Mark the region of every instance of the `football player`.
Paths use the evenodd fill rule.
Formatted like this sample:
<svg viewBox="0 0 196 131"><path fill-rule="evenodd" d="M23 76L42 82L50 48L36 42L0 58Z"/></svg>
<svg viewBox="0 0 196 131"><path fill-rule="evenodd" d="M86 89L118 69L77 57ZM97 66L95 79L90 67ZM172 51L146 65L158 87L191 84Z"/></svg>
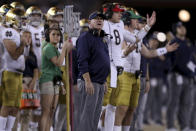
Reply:
<svg viewBox="0 0 196 131"><path fill-rule="evenodd" d="M41 10L40 8L35 6L32 6L27 9L25 14L28 20L28 23L26 29L30 31L32 35L32 39L33 49L37 58L38 66L39 69L41 69L41 49L42 45L41 45L43 37L44 32L44 28L42 24L42 15L43 15Z"/></svg>
<svg viewBox="0 0 196 131"><path fill-rule="evenodd" d="M7 23L8 28L5 28L2 32L2 39L5 52L4 51L4 56L6 60L5 63L5 70L3 71L2 78L2 89L3 87L2 96L2 106L0 116L0 130L6 130L11 131L13 127L19 107L20 107L20 103L22 92L22 73L25 67L24 58L23 51L24 53L24 47L30 44L31 42L31 37L30 32L26 31L22 31L21 37L20 34L21 24L21 20L24 15L24 11L19 9L12 9L7 12L5 19L6 25Z"/></svg>
<svg viewBox="0 0 196 131"><path fill-rule="evenodd" d="M114 122L115 116L116 105L115 90L118 86L119 77L123 70L123 61L121 57L121 50L122 44L124 40L133 44L140 40L144 38L144 37L150 29L156 19L156 14L154 11L153 13L149 20L150 22L151 20L152 25L145 25L145 27L136 34L138 35L135 36L124 31L124 23L121 21L122 13L125 10L121 8L119 4L116 4L110 3L105 5L104 6L103 11L105 15L107 20L105 22L104 20L104 25L103 30L110 36L108 40L107 40L111 64L111 72L110 77L108 77L107 81L109 88L108 87L108 92L104 97L103 105L106 106L105 123L104 125L105 131L113 131ZM109 104L113 102L113 105Z"/></svg>

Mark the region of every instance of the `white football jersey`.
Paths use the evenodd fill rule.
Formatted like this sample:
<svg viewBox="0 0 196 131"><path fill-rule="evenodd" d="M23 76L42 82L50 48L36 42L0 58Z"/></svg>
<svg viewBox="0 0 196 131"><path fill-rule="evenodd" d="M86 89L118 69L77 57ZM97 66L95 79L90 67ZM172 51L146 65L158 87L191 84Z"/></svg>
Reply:
<svg viewBox="0 0 196 131"><path fill-rule="evenodd" d="M112 37L112 39L110 38L109 37L107 41L108 45L109 53L111 62L113 62L115 66L122 66L122 60L121 56L122 44L124 40L123 35L124 25L122 21L119 22L121 23L113 23L109 21L104 21L104 24L103 29L105 32L106 33L111 35Z"/></svg>
<svg viewBox="0 0 196 131"><path fill-rule="evenodd" d="M142 40L140 40L137 44L137 48L130 53L129 52L128 56L125 57L123 63L124 61L124 71L127 72L134 73L138 70L140 70L141 55L140 51L141 53L142 44ZM138 32L139 31L135 30L134 33L132 33L126 30L126 32L127 34L136 36ZM131 43L127 42L128 45Z"/></svg>
<svg viewBox="0 0 196 131"><path fill-rule="evenodd" d="M12 58L8 52L6 48L3 48L6 50L4 50L5 66L5 70L8 70L9 71L21 73L21 70L22 72L25 68L25 62L24 55L22 55L16 60L12 59ZM15 41L16 46L19 47L21 42L20 41L20 36L19 31L18 33L15 29L11 28L5 28L2 32L2 40L7 40L5 39L12 40L14 43Z"/></svg>
<svg viewBox="0 0 196 131"><path fill-rule="evenodd" d="M41 52L42 44L41 46L43 36L44 34L44 27L42 26L36 27L30 26L32 25L27 25L27 28L26 29L31 32L32 38L33 50L36 56L37 60L38 68L41 69Z"/></svg>

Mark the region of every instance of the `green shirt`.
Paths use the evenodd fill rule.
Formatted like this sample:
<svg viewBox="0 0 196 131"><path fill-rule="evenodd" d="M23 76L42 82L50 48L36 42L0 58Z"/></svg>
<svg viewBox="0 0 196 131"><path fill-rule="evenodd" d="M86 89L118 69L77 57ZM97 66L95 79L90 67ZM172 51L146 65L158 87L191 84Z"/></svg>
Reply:
<svg viewBox="0 0 196 131"><path fill-rule="evenodd" d="M42 64L41 69L42 67L42 73L40 79L40 84L45 82L52 81L54 80L52 79L56 76L60 76L62 75L61 72L60 67L59 67L52 63L51 58L52 58L56 56L58 57L60 54L58 50L55 46L50 43L49 44L48 42L42 50Z"/></svg>
<svg viewBox="0 0 196 131"><path fill-rule="evenodd" d="M43 40L42 43L42 51L43 49L47 44L47 41Z"/></svg>

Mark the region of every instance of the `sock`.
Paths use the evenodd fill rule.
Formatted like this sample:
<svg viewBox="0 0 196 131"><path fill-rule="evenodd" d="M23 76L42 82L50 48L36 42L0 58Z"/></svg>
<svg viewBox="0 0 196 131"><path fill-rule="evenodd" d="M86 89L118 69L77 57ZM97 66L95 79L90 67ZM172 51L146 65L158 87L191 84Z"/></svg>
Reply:
<svg viewBox="0 0 196 131"><path fill-rule="evenodd" d="M0 116L0 131L5 131L7 121L7 117L4 117Z"/></svg>
<svg viewBox="0 0 196 131"><path fill-rule="evenodd" d="M121 131L121 126L114 126L113 130L114 129L113 131Z"/></svg>
<svg viewBox="0 0 196 131"><path fill-rule="evenodd" d="M6 131L11 131L14 125L16 117L12 116L8 116L6 127Z"/></svg>
<svg viewBox="0 0 196 131"><path fill-rule="evenodd" d="M98 129L101 129L102 127L102 120L100 119L99 118Z"/></svg>
<svg viewBox="0 0 196 131"><path fill-rule="evenodd" d="M122 126L122 131L129 131L130 130L130 126Z"/></svg>
<svg viewBox="0 0 196 131"><path fill-rule="evenodd" d="M105 131L113 131L115 119L115 116L116 106L110 105L111 104L107 105L106 109L105 118L104 124L105 128Z"/></svg>
<svg viewBox="0 0 196 131"><path fill-rule="evenodd" d="M37 128L38 126L38 122L32 122L32 120L29 124L30 128Z"/></svg>
<svg viewBox="0 0 196 131"><path fill-rule="evenodd" d="M101 131L105 131L105 130L104 126L101 126Z"/></svg>
<svg viewBox="0 0 196 131"><path fill-rule="evenodd" d="M50 130L51 131L53 131L53 127L51 125Z"/></svg>
<svg viewBox="0 0 196 131"><path fill-rule="evenodd" d="M102 106L102 110L103 112L106 108L106 106Z"/></svg>

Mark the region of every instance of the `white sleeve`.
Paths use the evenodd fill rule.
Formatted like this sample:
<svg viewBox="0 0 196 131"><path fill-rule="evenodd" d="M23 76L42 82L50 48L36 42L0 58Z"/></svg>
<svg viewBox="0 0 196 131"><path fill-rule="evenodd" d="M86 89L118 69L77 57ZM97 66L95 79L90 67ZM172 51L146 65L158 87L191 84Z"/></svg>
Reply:
<svg viewBox="0 0 196 131"><path fill-rule="evenodd" d="M15 30L11 28L8 28L2 31L2 40L9 39L7 40L11 40L16 43L17 46L21 45L19 44L21 43L16 41L19 40L20 40L20 34Z"/></svg>
<svg viewBox="0 0 196 131"><path fill-rule="evenodd" d="M128 31L127 32L124 28L123 33L124 40L127 42L131 42L129 43L134 44L136 41L136 37Z"/></svg>
<svg viewBox="0 0 196 131"><path fill-rule="evenodd" d="M104 24L102 30L104 30L105 33L110 34L109 27L110 26L108 22L109 21L104 21Z"/></svg>
<svg viewBox="0 0 196 131"><path fill-rule="evenodd" d="M136 36L138 40L142 40L147 34L151 27L150 27L147 25L139 31L136 35Z"/></svg>
<svg viewBox="0 0 196 131"><path fill-rule="evenodd" d="M10 28L3 30L2 33L2 40L6 39L13 40L14 41L16 37L16 31Z"/></svg>

